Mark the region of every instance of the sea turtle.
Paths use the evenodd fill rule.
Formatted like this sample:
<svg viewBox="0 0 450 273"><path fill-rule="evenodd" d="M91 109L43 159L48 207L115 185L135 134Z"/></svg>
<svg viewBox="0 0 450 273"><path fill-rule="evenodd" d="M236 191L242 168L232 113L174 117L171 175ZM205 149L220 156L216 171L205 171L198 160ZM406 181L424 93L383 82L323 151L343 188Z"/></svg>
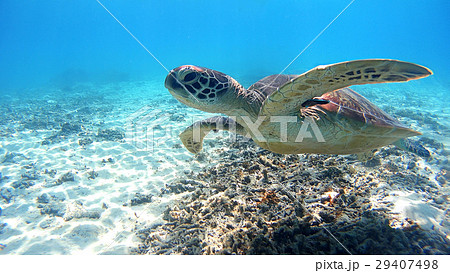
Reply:
<svg viewBox="0 0 450 273"><path fill-rule="evenodd" d="M181 66L170 71L165 80L165 86L177 100L189 106L207 112L224 114L229 117L217 116L196 122L179 135L184 145L191 153L198 153L202 148L203 138L212 130L228 130L250 137L262 148L281 154L317 153L322 154L362 154L373 149L387 145L394 144L423 156L429 156L428 150L403 139L422 134L405 126L370 102L365 98L348 87L354 85L394 82L402 82L425 77L431 75L432 71L425 67L416 64L390 59L365 59L320 66L300 75L273 75L263 78L246 89L231 77L223 73L206 68L190 65Z"/></svg>

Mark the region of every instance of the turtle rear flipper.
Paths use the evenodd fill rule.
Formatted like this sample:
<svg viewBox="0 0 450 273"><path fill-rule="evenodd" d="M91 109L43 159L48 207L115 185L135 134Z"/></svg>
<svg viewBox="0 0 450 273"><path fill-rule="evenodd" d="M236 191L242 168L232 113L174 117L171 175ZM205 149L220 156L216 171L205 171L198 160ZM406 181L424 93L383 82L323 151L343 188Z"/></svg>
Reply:
<svg viewBox="0 0 450 273"><path fill-rule="evenodd" d="M394 60L384 59L368 59L366 60L361 60L345 62L323 66L319 66L287 82L270 95L263 104L260 115L270 116L273 115L288 115L298 112L306 101L321 96L326 93L354 85L377 83L396 82L402 82L425 77L431 75L432 71L425 67L416 64Z"/></svg>
<svg viewBox="0 0 450 273"><path fill-rule="evenodd" d="M229 131L243 135L247 134L246 133L244 127L230 118L222 116L216 116L200 121L196 122L187 128L180 134L180 138L182 142L186 149L192 153L198 153L202 150L203 142L204 137L211 131L216 132L220 130L224 130Z"/></svg>
<svg viewBox="0 0 450 273"><path fill-rule="evenodd" d="M421 145L418 141L410 139L401 139L392 144L394 144L397 147L403 150L411 152L420 156L426 158L430 157L431 155L430 151Z"/></svg>

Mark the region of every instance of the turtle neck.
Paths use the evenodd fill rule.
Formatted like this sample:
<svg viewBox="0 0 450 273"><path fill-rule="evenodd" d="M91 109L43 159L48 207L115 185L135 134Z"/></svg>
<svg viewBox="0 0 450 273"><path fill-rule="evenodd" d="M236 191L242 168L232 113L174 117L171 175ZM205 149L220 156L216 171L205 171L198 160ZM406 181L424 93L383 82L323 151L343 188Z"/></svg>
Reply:
<svg viewBox="0 0 450 273"><path fill-rule="evenodd" d="M257 118L261 108L264 98L258 91L246 89L236 81L233 78L231 85L232 90L226 95L230 97L226 100L230 103L227 103L228 107L221 113L223 113L229 116L234 116L238 117L243 116L249 116L252 120Z"/></svg>

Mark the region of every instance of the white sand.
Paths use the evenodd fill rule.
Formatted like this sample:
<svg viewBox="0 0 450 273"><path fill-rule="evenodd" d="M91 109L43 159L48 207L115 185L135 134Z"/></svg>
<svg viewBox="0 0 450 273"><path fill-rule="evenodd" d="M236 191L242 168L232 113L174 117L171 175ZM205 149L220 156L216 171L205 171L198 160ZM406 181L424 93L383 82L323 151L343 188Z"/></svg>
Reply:
<svg viewBox="0 0 450 273"><path fill-rule="evenodd" d="M157 99L151 97L163 91L159 83L132 83L121 86L101 86L102 90L115 104L107 119L93 117L94 123L104 121L104 128L120 127L127 130L125 142L101 141L92 143L84 148L79 145L77 136L70 136L59 143L41 145L42 140L54 132L45 130L26 130L15 133L13 137L2 138L0 142L0 163L7 152L21 153L13 161L0 164L0 172L9 178L2 181L2 186L9 186L13 182L21 179L21 175L25 172L24 166L34 164L32 169L36 170L40 176L33 187L15 190L16 195L9 204L2 201L1 205L2 211L1 222L7 224L0 235L0 244L6 245L0 254L69 254L90 253L127 254L130 247L137 247L137 241L132 230L138 223L150 224L160 222L164 209L178 196L158 197L161 189L166 184L184 175L185 170L198 170L211 163L196 161L191 154L182 147L177 135L194 120L198 120L208 116L192 109L179 108L180 104L171 102L161 102L172 98L167 93L159 94ZM81 202L84 209L88 211L95 210L102 212L100 219L73 219L66 222L62 217L41 215L36 198L44 193L57 196L66 200L60 202L68 211L80 205L76 202ZM130 201L136 193L155 195L150 203L130 207ZM53 181L68 172L74 173L75 181L69 181L53 187L45 187L46 183ZM173 112L183 116L191 116L183 121L170 121ZM58 102L58 97L49 95L45 98L50 105ZM43 173L45 169L57 171L54 179ZM88 179L89 172L95 170L99 175L94 179ZM140 125L137 129L130 125L133 120ZM148 130L147 135L137 130L143 128ZM107 91L116 88L127 92ZM113 158L114 163L101 162ZM108 208L102 208L104 203Z"/></svg>

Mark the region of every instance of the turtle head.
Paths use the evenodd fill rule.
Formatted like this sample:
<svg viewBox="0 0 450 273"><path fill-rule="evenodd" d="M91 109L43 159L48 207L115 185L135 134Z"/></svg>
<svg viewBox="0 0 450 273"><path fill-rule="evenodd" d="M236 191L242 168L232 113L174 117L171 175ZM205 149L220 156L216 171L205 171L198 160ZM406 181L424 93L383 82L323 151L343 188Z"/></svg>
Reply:
<svg viewBox="0 0 450 273"><path fill-rule="evenodd" d="M174 97L179 101L189 106L203 111L215 113L220 112L224 109L229 109L230 105L227 101L227 99L231 94L230 90L234 90L235 86L239 85L235 80L223 73L213 70L201 67L190 65L184 65L171 70L165 80L165 86Z"/></svg>

